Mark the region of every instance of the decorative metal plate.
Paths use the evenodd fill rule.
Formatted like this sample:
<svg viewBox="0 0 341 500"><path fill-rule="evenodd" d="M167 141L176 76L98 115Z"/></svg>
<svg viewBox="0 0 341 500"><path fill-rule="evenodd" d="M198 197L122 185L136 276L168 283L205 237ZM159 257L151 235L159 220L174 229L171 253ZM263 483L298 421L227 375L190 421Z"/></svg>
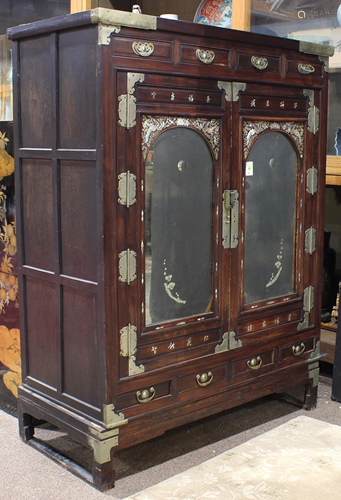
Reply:
<svg viewBox="0 0 341 500"><path fill-rule="evenodd" d="M137 278L136 273L136 259L137 253L129 249L124 251L119 254L119 281L129 284Z"/></svg>
<svg viewBox="0 0 341 500"><path fill-rule="evenodd" d="M118 175L118 192L119 196L118 201L119 203L128 207L132 205L136 202L136 176L128 171Z"/></svg>
<svg viewBox="0 0 341 500"><path fill-rule="evenodd" d="M205 64L210 64L214 61L215 55L214 51L208 50L197 49L196 52L196 56L199 61Z"/></svg>
<svg viewBox="0 0 341 500"><path fill-rule="evenodd" d="M140 56L147 57L152 55L154 51L154 47L153 43L133 42L132 47L133 50L135 54Z"/></svg>
<svg viewBox="0 0 341 500"><path fill-rule="evenodd" d="M303 74L305 75L310 74L315 72L315 68L311 64L299 63L298 65L298 69L299 73Z"/></svg>
<svg viewBox="0 0 341 500"><path fill-rule="evenodd" d="M268 65L268 61L266 58L262 57L252 56L251 61L252 65L257 69L260 70L264 70L266 69Z"/></svg>

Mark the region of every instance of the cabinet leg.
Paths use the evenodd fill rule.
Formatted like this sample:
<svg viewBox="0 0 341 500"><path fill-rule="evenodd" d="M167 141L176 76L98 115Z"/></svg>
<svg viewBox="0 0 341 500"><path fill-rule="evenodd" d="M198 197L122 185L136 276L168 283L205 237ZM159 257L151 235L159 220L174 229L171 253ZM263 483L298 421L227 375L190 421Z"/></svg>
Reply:
<svg viewBox="0 0 341 500"><path fill-rule="evenodd" d="M115 472L113 466L112 459L111 461L101 464L95 461L93 463L93 467L92 471L93 477L93 485L98 489L103 492L108 490L114 486L115 482Z"/></svg>
<svg viewBox="0 0 341 500"><path fill-rule="evenodd" d="M317 402L317 396L318 386L313 386L311 382L305 386L305 401L304 408L307 410L311 410L316 408Z"/></svg>
<svg viewBox="0 0 341 500"><path fill-rule="evenodd" d="M23 413L20 403L20 401L18 401L18 405L17 409L18 413L19 433L21 438L24 442L26 442L32 439L34 435L34 420L32 416L26 413Z"/></svg>

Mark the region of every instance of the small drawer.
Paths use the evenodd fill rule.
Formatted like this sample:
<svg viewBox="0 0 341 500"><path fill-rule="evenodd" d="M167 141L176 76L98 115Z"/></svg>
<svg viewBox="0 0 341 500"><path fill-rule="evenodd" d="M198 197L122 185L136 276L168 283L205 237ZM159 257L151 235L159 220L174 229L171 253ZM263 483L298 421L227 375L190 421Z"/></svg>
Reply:
<svg viewBox="0 0 341 500"><path fill-rule="evenodd" d="M297 309L289 312L277 314L272 315L265 318L260 318L242 323L238 327L238 336L246 335L261 331L266 330L270 328L283 328L284 325L286 325L297 322L301 320L301 310Z"/></svg>
<svg viewBox="0 0 341 500"><path fill-rule="evenodd" d="M203 47L198 45L194 45L180 44L180 63L187 64L195 64L205 66L218 66L228 68L230 67L229 57L230 51L228 50L223 50L215 47L211 48L207 46Z"/></svg>
<svg viewBox="0 0 341 500"><path fill-rule="evenodd" d="M248 53L241 52L237 52L236 57L236 69L245 69L249 70L251 69L260 74L269 73L275 73L279 74L280 70L280 61L279 57L267 56L261 54L253 55L253 56Z"/></svg>
<svg viewBox="0 0 341 500"><path fill-rule="evenodd" d="M144 385L142 384L135 389L135 390L120 394L117 395L115 408L121 410L135 406L148 407L152 404L153 401L157 401L161 398L171 395L171 380L166 380L166 381L151 385L147 381Z"/></svg>
<svg viewBox="0 0 341 500"><path fill-rule="evenodd" d="M299 62L300 61L287 60L287 74L293 74L297 75L300 74L305 77L309 76L318 77L322 77L322 64L314 63L308 63L303 61Z"/></svg>
<svg viewBox="0 0 341 500"><path fill-rule="evenodd" d="M298 362L309 357L314 348L314 338L310 338L306 340L293 342L287 345L279 347L279 362L289 360Z"/></svg>
<svg viewBox="0 0 341 500"><path fill-rule="evenodd" d="M179 393L183 393L187 391L195 391L195 390L204 392L214 389L218 386L226 383L226 364L223 364L219 366L214 366L196 370L196 371L188 375L182 376L179 377Z"/></svg>
<svg viewBox="0 0 341 500"><path fill-rule="evenodd" d="M252 377L259 376L266 373L270 371L275 367L274 362L274 349L261 352L255 351L253 354L245 358L232 361L232 383L239 383L247 380Z"/></svg>
<svg viewBox="0 0 341 500"><path fill-rule="evenodd" d="M173 57L173 46L171 42L163 42L152 40L115 37L113 39L112 52L114 55L121 56L137 57L143 59L155 59L159 60L172 61Z"/></svg>

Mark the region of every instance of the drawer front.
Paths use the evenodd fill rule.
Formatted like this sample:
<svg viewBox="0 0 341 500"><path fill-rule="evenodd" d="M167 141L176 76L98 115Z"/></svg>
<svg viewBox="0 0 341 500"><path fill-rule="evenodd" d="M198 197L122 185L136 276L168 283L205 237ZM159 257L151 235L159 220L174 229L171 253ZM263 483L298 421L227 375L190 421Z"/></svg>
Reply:
<svg viewBox="0 0 341 500"><path fill-rule="evenodd" d="M274 359L275 353L275 349L263 351L260 350L255 352L247 357L240 359L232 361L232 383L240 383L248 380L255 377L263 375L271 371L275 368Z"/></svg>
<svg viewBox="0 0 341 500"><path fill-rule="evenodd" d="M302 61L287 60L287 73L290 75L299 75L317 77L322 77L322 64L313 63L309 63Z"/></svg>
<svg viewBox="0 0 341 500"><path fill-rule="evenodd" d="M118 56L133 57L144 59L155 59L165 61L173 61L173 46L172 42L164 42L135 38L114 37L112 43L112 53Z"/></svg>
<svg viewBox="0 0 341 500"><path fill-rule="evenodd" d="M280 73L280 61L279 57L268 56L261 54L251 55L250 53L238 52L236 54L236 68L238 69L253 70L260 75L268 73Z"/></svg>
<svg viewBox="0 0 341 500"><path fill-rule="evenodd" d="M255 332L263 331L272 328L283 328L283 326L300 321L301 319L302 311L298 309L289 312L277 314L272 315L265 318L259 318L254 320L241 323L238 327L238 336L241 336L251 334Z"/></svg>
<svg viewBox="0 0 341 500"><path fill-rule="evenodd" d="M180 63L187 64L194 64L206 66L217 66L221 67L230 68L230 50L224 50L214 47L211 48L206 46L194 45L180 44Z"/></svg>
<svg viewBox="0 0 341 500"><path fill-rule="evenodd" d="M295 362L299 362L305 359L309 358L314 349L315 342L313 337L306 340L293 342L289 344L279 347L279 362L289 361Z"/></svg>
<svg viewBox="0 0 341 500"><path fill-rule="evenodd" d="M134 407L139 407L139 412L147 411L160 405L161 401L159 400L171 395L171 380L167 380L154 384L150 384L146 381L138 386L136 384L136 389L119 394L116 397L116 409L123 410Z"/></svg>
<svg viewBox="0 0 341 500"><path fill-rule="evenodd" d="M180 376L178 381L179 387L179 394L190 392L191 396L202 393L203 395L207 393L215 390L221 386L225 388L226 384L227 376L226 363L214 367L214 362L212 362L212 367L207 367L203 369L194 371L188 375Z"/></svg>

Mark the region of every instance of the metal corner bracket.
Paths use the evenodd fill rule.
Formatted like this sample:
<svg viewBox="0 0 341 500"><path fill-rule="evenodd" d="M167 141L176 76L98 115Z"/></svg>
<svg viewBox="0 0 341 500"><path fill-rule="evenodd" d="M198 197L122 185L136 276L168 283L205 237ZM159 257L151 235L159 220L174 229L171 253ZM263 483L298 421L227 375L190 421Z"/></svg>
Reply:
<svg viewBox="0 0 341 500"><path fill-rule="evenodd" d="M114 9L108 9L101 7L90 10L91 22L93 24L97 24L101 23L107 25L122 27L122 26L142 29L149 30L157 30L157 17L143 14L137 14L130 12L123 11Z"/></svg>
<svg viewBox="0 0 341 500"><path fill-rule="evenodd" d="M325 45L309 42L304 41L300 41L299 44L299 52L309 54L321 56L325 57L329 57L333 56L335 50L333 46Z"/></svg>
<svg viewBox="0 0 341 500"><path fill-rule="evenodd" d="M221 352L233 350L242 347L242 340L236 340L235 337L236 333L233 331L230 332L225 332L223 335L223 339L221 344L215 347L215 351L216 353Z"/></svg>
<svg viewBox="0 0 341 500"><path fill-rule="evenodd" d="M239 95L240 91L245 91L246 87L246 83L238 82L230 82L218 81L218 88L225 91L225 100L228 102L237 102L239 99Z"/></svg>
<svg viewBox="0 0 341 500"><path fill-rule="evenodd" d="M127 72L127 94L123 94L118 97L119 104L118 107L118 111L119 119L118 124L123 127L128 129L133 128L136 124L136 99L133 95L135 91L135 84L138 82L143 82L146 75L139 73L133 73Z"/></svg>
<svg viewBox="0 0 341 500"><path fill-rule="evenodd" d="M145 372L145 368L143 364L139 365L136 364L136 359L135 355L137 351L137 330L136 326L130 324L120 330L121 337L120 338L120 347L121 351L120 353L122 357L128 357L128 376L132 376L140 374Z"/></svg>
<svg viewBox="0 0 341 500"><path fill-rule="evenodd" d="M314 134L316 134L319 130L319 110L314 104L314 90L310 89L303 89L303 94L309 98L308 120L308 131Z"/></svg>

